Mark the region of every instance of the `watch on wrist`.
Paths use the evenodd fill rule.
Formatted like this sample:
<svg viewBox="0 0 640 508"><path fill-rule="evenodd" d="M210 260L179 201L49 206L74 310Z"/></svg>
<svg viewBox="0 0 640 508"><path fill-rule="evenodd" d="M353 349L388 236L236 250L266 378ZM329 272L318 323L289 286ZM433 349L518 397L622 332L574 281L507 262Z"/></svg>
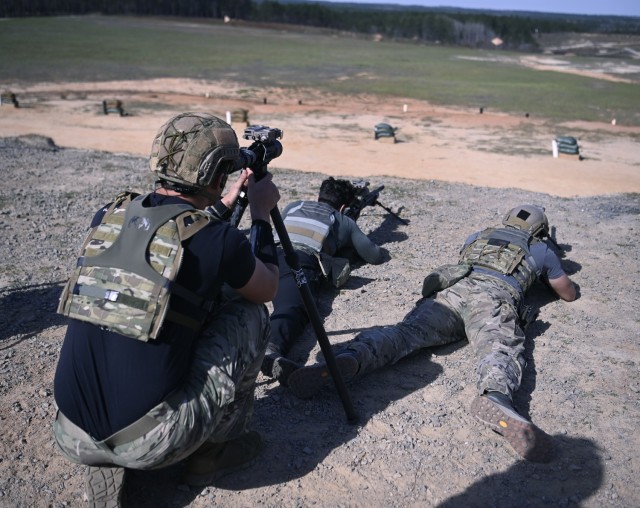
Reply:
<svg viewBox="0 0 640 508"><path fill-rule="evenodd" d="M233 211L232 209L228 207L220 200L215 203L211 207L217 216L223 220L228 220L231 218Z"/></svg>

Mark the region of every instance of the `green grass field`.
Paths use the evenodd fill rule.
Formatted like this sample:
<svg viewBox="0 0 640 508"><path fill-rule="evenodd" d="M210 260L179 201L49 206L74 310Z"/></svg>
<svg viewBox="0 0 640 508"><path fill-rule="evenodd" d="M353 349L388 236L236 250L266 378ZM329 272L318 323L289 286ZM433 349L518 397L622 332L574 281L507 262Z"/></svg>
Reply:
<svg viewBox="0 0 640 508"><path fill-rule="evenodd" d="M527 113L554 120L610 121L613 117L627 125L640 125L640 88L638 84L619 83L566 74L528 69L514 63L517 53L428 46L406 43L376 42L345 36L322 34L315 30L262 28L226 25L219 22L196 20L87 16L83 17L0 19L0 85L14 82L119 80L164 77L186 77L211 80L226 79L245 83L249 86L313 87L330 92L379 94L427 100L434 104L477 108L481 106L497 111L519 114ZM617 61L582 57L591 65L614 65ZM580 57L564 58L569 62L580 64Z"/></svg>

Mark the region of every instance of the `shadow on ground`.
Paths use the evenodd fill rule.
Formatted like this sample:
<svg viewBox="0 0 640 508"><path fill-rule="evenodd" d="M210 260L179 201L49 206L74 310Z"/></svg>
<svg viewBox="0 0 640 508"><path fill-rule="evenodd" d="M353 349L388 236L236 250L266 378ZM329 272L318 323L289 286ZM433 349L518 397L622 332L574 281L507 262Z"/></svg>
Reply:
<svg viewBox="0 0 640 508"><path fill-rule="evenodd" d="M59 298L62 288L62 282L58 281L11 289L2 289L0 293L0 350L9 348L24 340L36 335L47 328L65 324L67 319L56 313Z"/></svg>
<svg viewBox="0 0 640 508"><path fill-rule="evenodd" d="M326 388L311 401L300 401L276 383L266 396L257 400L253 420L255 429L260 431L265 441L265 448L257 463L247 469L224 477L212 486L217 489L237 491L281 484L303 477L315 469L333 450L346 444L357 436L359 427L363 425L373 416L385 410L389 405L430 384L441 374L443 368L425 359L426 354L420 354L421 358L406 361L417 361L422 364L420 376L413 376L411 380L389 386L386 390L376 392L375 397L365 397L366 387L351 390L355 410L360 420L354 425L348 423L341 402L334 389ZM188 506L204 489L192 489L180 484L183 463L160 471L131 471L128 482L127 493L130 506L151 507L160 499L168 500L166 506ZM149 499L148 494L154 490L153 499Z"/></svg>
<svg viewBox="0 0 640 508"><path fill-rule="evenodd" d="M525 506L529 507L548 506L579 506L597 491L603 483L603 464L598 447L591 440L557 435L553 437L556 447L556 458L548 465L535 464L524 461L519 462L505 472L482 478L460 494L453 497L438 505L438 508L472 508Z"/></svg>

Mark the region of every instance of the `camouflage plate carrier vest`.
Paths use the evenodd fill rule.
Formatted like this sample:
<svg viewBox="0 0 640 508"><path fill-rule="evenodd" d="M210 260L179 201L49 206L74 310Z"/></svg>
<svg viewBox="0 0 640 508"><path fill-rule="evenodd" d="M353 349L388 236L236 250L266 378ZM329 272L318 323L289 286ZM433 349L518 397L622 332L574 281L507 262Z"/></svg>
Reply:
<svg viewBox="0 0 640 508"><path fill-rule="evenodd" d="M291 242L295 245L303 247L303 250L313 253L318 254L322 251L325 240L329 234L331 226L335 220L332 212L336 211L327 204L305 201L287 211L287 214L283 221ZM277 234L276 241L278 241Z"/></svg>
<svg viewBox="0 0 640 508"><path fill-rule="evenodd" d="M530 244L532 240L537 241L526 232L520 230L508 228L490 228L481 232L478 237L461 252L460 263L466 263L478 267L497 272L502 275L513 277L519 285L523 293L534 283L537 277L537 266L530 252Z"/></svg>
<svg viewBox="0 0 640 508"><path fill-rule="evenodd" d="M123 192L107 210L100 224L92 229L85 241L76 267L61 295L58 312L71 318L95 324L123 335L144 341L157 338L165 318L198 331L211 308L212 302L175 283L183 257L182 243L206 226L214 218L185 204L148 207L141 206L146 196ZM169 309L169 299L172 294L189 301L190 315L179 313Z"/></svg>

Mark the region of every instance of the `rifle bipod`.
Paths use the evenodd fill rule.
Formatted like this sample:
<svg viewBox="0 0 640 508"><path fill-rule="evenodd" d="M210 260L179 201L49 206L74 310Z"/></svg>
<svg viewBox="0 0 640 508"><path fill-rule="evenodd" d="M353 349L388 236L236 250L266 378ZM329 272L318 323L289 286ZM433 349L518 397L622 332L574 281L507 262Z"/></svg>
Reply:
<svg viewBox="0 0 640 508"><path fill-rule="evenodd" d="M285 259L293 274L305 307L330 373L334 382L345 412L348 423L354 424L358 421L348 390L336 363L334 354L306 278L300 266L298 256L291 242L279 210L277 206L269 212L280 242L285 255ZM244 194L239 199L231 219L231 224L237 227L247 206L248 200Z"/></svg>

